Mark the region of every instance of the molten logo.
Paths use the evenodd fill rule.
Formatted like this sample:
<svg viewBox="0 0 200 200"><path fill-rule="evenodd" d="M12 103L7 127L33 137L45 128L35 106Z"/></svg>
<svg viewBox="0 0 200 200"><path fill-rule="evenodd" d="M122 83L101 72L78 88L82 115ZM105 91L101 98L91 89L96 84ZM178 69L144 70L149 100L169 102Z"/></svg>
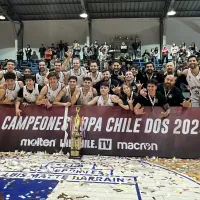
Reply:
<svg viewBox="0 0 200 200"><path fill-rule="evenodd" d="M44 147L42 146L47 147L55 147L56 143L56 139L52 140L45 139L41 138L36 138L38 139L22 139L20 145L21 146L35 146Z"/></svg>

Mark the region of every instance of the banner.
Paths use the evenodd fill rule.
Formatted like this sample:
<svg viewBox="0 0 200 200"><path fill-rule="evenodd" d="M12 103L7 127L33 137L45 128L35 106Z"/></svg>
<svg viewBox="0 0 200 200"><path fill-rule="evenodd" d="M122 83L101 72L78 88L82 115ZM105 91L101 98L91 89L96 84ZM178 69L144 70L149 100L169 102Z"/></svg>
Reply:
<svg viewBox="0 0 200 200"><path fill-rule="evenodd" d="M168 157L189 158L200 158L200 140L199 133L200 125L199 121L200 117L200 108L191 108L187 109L180 107L172 108L172 113L167 119L160 119L160 114L163 110L159 107L153 109L149 107L145 107L145 114L141 116L136 116L133 112L124 110L118 107L81 106L79 115L84 117L84 130L85 136L82 143L83 149L83 154L96 155L127 156L149 156ZM15 111L14 106L0 106L1 113L0 120L0 151L13 151L17 150L32 151L46 151L50 153L58 152L62 149L65 153L69 151L70 143L70 117L76 115L75 106L69 108L68 117L66 118L65 108L56 106L48 109L42 106L32 105L22 109L22 116L19 117L15 116ZM68 139L64 141L65 132L63 129L64 118L68 127L67 132L69 135Z"/></svg>

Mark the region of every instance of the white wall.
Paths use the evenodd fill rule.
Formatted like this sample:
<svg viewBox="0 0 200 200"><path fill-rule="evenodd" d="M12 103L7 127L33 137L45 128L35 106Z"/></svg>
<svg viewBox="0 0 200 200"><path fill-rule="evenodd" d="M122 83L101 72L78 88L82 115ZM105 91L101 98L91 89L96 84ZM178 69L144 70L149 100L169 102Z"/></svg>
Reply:
<svg viewBox="0 0 200 200"><path fill-rule="evenodd" d="M84 43L86 39L87 30L86 29L86 21L84 20L67 20L69 21L63 20L64 21L59 20L61 21L28 21L30 22L25 21L24 24L25 29L24 30L24 45L30 44L33 48L37 47L38 48L42 43L46 45L46 46L50 46L52 43L57 44L61 40L64 42L68 42L70 45L75 40L79 41L79 43Z"/></svg>
<svg viewBox="0 0 200 200"><path fill-rule="evenodd" d="M38 50L42 42L47 48L53 43L56 45L61 40L70 44L72 44L74 40L76 40L83 45L86 41L86 37L88 32L85 20L62 20L58 21L24 21L24 48L29 43L32 49L32 50L37 52L38 56ZM12 27L10 22L0 22L1 31L0 44L0 59L10 58L12 59L16 59L14 36Z"/></svg>
<svg viewBox="0 0 200 200"><path fill-rule="evenodd" d="M142 43L142 52L146 49L150 50L152 48L157 46L159 49L159 20L157 19L106 19L100 20L92 20L92 30L93 40L97 39L100 43L104 43L106 40L108 43L116 36L133 36L134 39L137 34Z"/></svg>
<svg viewBox="0 0 200 200"><path fill-rule="evenodd" d="M1 28L0 35L0 59L13 58L15 58L15 38L14 31L10 22L0 22L0 30Z"/></svg>
<svg viewBox="0 0 200 200"><path fill-rule="evenodd" d="M167 45L171 45L175 42L178 46L179 44L180 46L181 42L185 41L187 47L189 47L193 41L194 42L195 42L198 48L199 47L200 49L200 18L168 18L167 21L166 37Z"/></svg>
<svg viewBox="0 0 200 200"><path fill-rule="evenodd" d="M42 42L47 46L51 45L52 42L56 44L61 40L68 42L70 44L76 39L80 44L84 44L86 41L87 31L87 22L84 20L62 20L58 21L24 21L24 48L28 43L37 53L39 47ZM133 36L133 39L137 34L142 42L142 52L146 49L150 50L152 47L159 46L159 23L158 19L106 19L102 20L92 20L92 28L93 42L96 38L100 43L107 41L108 43L116 36ZM195 42L199 48L200 46L200 18L168 18L166 22L167 28L166 35L168 48L174 41L178 44L185 40L187 47L193 42ZM0 59L10 58L15 59L14 40L14 35L12 27L10 22L0 22L1 31L0 34Z"/></svg>

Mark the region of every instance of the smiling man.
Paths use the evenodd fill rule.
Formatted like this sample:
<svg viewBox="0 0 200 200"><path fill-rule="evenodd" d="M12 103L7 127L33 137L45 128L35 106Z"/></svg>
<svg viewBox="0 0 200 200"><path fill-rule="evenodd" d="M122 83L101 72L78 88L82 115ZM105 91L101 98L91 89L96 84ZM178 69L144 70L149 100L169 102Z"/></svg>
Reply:
<svg viewBox="0 0 200 200"><path fill-rule="evenodd" d="M4 75L8 72L14 73L16 76L15 80L18 81L16 80L20 80L21 77L21 73L18 71L13 70L15 69L15 62L12 60L8 60L6 64L6 70L0 71L0 83L3 84L4 84L5 80Z"/></svg>
<svg viewBox="0 0 200 200"><path fill-rule="evenodd" d="M97 62L95 61L91 61L90 66L90 72L86 75L88 76L92 79L92 83L93 85L100 81L102 78L102 73L99 71L98 70Z"/></svg>
<svg viewBox="0 0 200 200"><path fill-rule="evenodd" d="M135 99L136 105L134 108L134 111L136 115L144 114L144 107L142 106L150 106L153 108L156 106L160 106L164 108L165 112L161 112L161 117L164 118L168 117L170 113L170 107L167 101L167 100L163 94L157 90L157 81L153 79L152 79L147 82L147 92L145 96L140 95Z"/></svg>
<svg viewBox="0 0 200 200"><path fill-rule="evenodd" d="M40 92L42 88L42 86L41 86L36 83L35 82L35 77L29 74L28 74L24 76L26 85L21 88L18 93L18 97L17 97L15 105L16 115L19 116L21 115L22 110L20 110L20 104L23 103L25 107L26 106L30 104L35 104L39 95Z"/></svg>
<svg viewBox="0 0 200 200"><path fill-rule="evenodd" d="M157 81L159 83L161 83L163 80L161 74L155 71L155 68L153 63L151 62L147 62L145 65L145 71L143 75L142 84L143 82L143 87L147 88L145 87L147 87L147 83L148 81L153 79Z"/></svg>
<svg viewBox="0 0 200 200"><path fill-rule="evenodd" d="M52 106L53 102L54 102L56 97L65 85L60 82L59 81L59 77L57 73L55 72L50 72L47 77L49 83L43 87L40 93L36 102L37 105L41 105L44 104L48 108Z"/></svg>
<svg viewBox="0 0 200 200"><path fill-rule="evenodd" d="M44 61L40 61L39 64L39 71L36 75L36 83L42 86L46 85L45 84L45 78L48 72L47 66L46 65Z"/></svg>
<svg viewBox="0 0 200 200"><path fill-rule="evenodd" d="M185 76L187 80L190 90L191 95L190 100L191 98L192 107L200 107L200 70L198 64L197 59L195 55L192 55L188 57L188 60L189 68L184 70L182 73L182 76ZM181 77L180 78L181 80Z"/></svg>
<svg viewBox="0 0 200 200"><path fill-rule="evenodd" d="M158 91L160 91L165 97L170 106L182 106L180 105L184 102L184 98L180 89L175 86L175 79L176 79L174 75L167 75L165 78L164 83L162 83L159 85L158 86Z"/></svg>
<svg viewBox="0 0 200 200"><path fill-rule="evenodd" d="M22 89L23 85L23 82L19 81L16 81L16 76L15 74L11 72L7 72L4 76L5 80L5 83L4 88L0 89L0 104L14 104L15 101L17 97L18 93L21 87Z"/></svg>

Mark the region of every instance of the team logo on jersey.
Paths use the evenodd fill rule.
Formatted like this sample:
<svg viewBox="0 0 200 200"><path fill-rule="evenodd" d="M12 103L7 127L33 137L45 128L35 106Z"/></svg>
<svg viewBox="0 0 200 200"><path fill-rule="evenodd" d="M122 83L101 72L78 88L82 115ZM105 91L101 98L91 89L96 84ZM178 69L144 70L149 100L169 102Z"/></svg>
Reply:
<svg viewBox="0 0 200 200"><path fill-rule="evenodd" d="M170 100L172 98L172 94L169 94L168 97Z"/></svg>

